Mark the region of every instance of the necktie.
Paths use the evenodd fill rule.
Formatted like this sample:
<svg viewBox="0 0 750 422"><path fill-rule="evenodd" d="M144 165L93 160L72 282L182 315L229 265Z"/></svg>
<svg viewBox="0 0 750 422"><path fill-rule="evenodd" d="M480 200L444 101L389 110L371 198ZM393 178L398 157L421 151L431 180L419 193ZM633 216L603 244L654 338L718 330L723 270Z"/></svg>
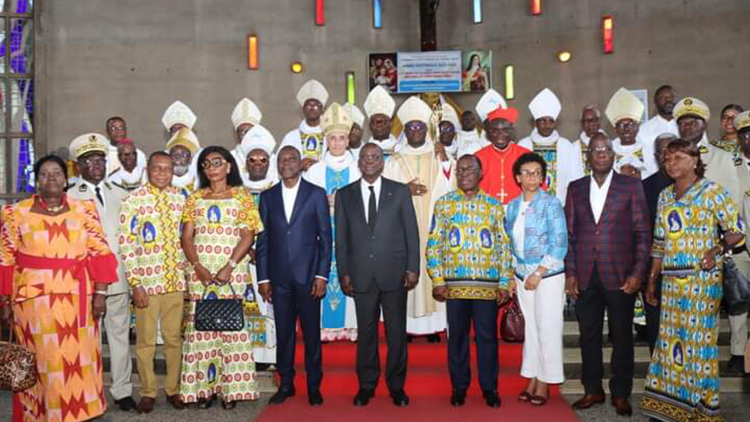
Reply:
<svg viewBox="0 0 750 422"><path fill-rule="evenodd" d="M374 229L376 221L377 214L376 205L376 201L374 187L369 185L370 197L369 195L368 214L368 224L371 229Z"/></svg>
<svg viewBox="0 0 750 422"><path fill-rule="evenodd" d="M102 206L104 206L104 201L102 196L100 187L96 186L98 187L95 187L95 194L97 199Z"/></svg>

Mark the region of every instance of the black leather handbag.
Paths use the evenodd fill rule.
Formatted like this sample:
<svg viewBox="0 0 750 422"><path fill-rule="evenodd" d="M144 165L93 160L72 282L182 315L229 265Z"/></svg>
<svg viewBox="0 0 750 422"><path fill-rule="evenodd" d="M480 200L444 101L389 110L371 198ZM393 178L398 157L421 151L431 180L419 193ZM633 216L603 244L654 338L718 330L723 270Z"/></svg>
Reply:
<svg viewBox="0 0 750 422"><path fill-rule="evenodd" d="M232 291L234 298L230 299L206 299L206 290L201 300L197 302L195 313L195 329L198 331L239 331L243 329L245 324L244 317L244 313L242 304L243 298L238 298L230 282L229 286Z"/></svg>
<svg viewBox="0 0 750 422"><path fill-rule="evenodd" d="M747 279L740 271L731 257L727 256L724 260L723 281L724 294L729 314L734 316L742 314L750 310L750 287Z"/></svg>

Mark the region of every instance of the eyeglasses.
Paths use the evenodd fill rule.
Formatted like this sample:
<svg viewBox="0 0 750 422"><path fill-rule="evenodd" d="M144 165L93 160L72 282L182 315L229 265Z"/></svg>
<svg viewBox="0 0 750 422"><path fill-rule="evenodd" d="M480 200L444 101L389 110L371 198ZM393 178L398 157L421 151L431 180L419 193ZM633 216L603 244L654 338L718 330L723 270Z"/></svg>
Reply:
<svg viewBox="0 0 750 422"><path fill-rule="evenodd" d="M445 127L441 127L440 130L441 133L451 133L455 132L455 128L451 126L447 126Z"/></svg>
<svg viewBox="0 0 750 422"><path fill-rule="evenodd" d="M583 124L596 123L600 122L600 118L596 117L594 118L590 118L582 119L582 122Z"/></svg>
<svg viewBox="0 0 750 422"><path fill-rule="evenodd" d="M214 158L216 159L209 160L205 160L201 163L201 167L204 169L208 169L212 167L216 168L220 167L226 163L227 163L227 161L221 158Z"/></svg>
<svg viewBox="0 0 750 422"><path fill-rule="evenodd" d="M537 170L533 171L523 170L520 171L521 176L525 177L529 177L538 178L542 176L542 172Z"/></svg>
<svg viewBox="0 0 750 422"><path fill-rule="evenodd" d="M81 163L85 165L85 166L100 165L106 165L106 158L102 157L89 157L81 160Z"/></svg>
<svg viewBox="0 0 750 422"><path fill-rule="evenodd" d="M264 157L248 157L247 160L250 164L259 164L257 163L263 164L267 164L268 162L268 158Z"/></svg>
<svg viewBox="0 0 750 422"><path fill-rule="evenodd" d="M601 154L608 154L613 152L611 148L606 146L602 146L600 147L592 148L591 151L594 154L600 153Z"/></svg>
<svg viewBox="0 0 750 422"><path fill-rule="evenodd" d="M617 121L616 128L621 129L629 129L635 127L638 123L632 120L622 120L618 122Z"/></svg>
<svg viewBox="0 0 750 422"><path fill-rule="evenodd" d="M412 123L405 124L405 128L409 130L414 131L426 130L426 126L424 123L420 122L416 122Z"/></svg>

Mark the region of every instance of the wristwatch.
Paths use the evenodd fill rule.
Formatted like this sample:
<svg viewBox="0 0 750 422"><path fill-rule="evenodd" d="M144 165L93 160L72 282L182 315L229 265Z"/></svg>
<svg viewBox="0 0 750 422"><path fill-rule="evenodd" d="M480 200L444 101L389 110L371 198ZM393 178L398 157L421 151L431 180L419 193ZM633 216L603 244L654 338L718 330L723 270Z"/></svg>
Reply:
<svg viewBox="0 0 750 422"><path fill-rule="evenodd" d="M540 270L537 270L532 274L540 278L540 280L543 276Z"/></svg>
<svg viewBox="0 0 750 422"><path fill-rule="evenodd" d="M231 258L228 262L228 265L231 267L229 268L235 269L238 264L237 262L232 259Z"/></svg>

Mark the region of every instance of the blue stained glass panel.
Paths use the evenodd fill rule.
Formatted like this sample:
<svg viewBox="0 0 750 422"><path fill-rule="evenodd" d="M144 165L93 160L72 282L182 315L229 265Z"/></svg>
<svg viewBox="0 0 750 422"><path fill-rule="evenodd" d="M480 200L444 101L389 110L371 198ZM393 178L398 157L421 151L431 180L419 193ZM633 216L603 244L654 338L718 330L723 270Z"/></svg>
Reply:
<svg viewBox="0 0 750 422"><path fill-rule="evenodd" d="M19 14L29 14L33 12L34 0L0 0L0 10L7 12Z"/></svg>

